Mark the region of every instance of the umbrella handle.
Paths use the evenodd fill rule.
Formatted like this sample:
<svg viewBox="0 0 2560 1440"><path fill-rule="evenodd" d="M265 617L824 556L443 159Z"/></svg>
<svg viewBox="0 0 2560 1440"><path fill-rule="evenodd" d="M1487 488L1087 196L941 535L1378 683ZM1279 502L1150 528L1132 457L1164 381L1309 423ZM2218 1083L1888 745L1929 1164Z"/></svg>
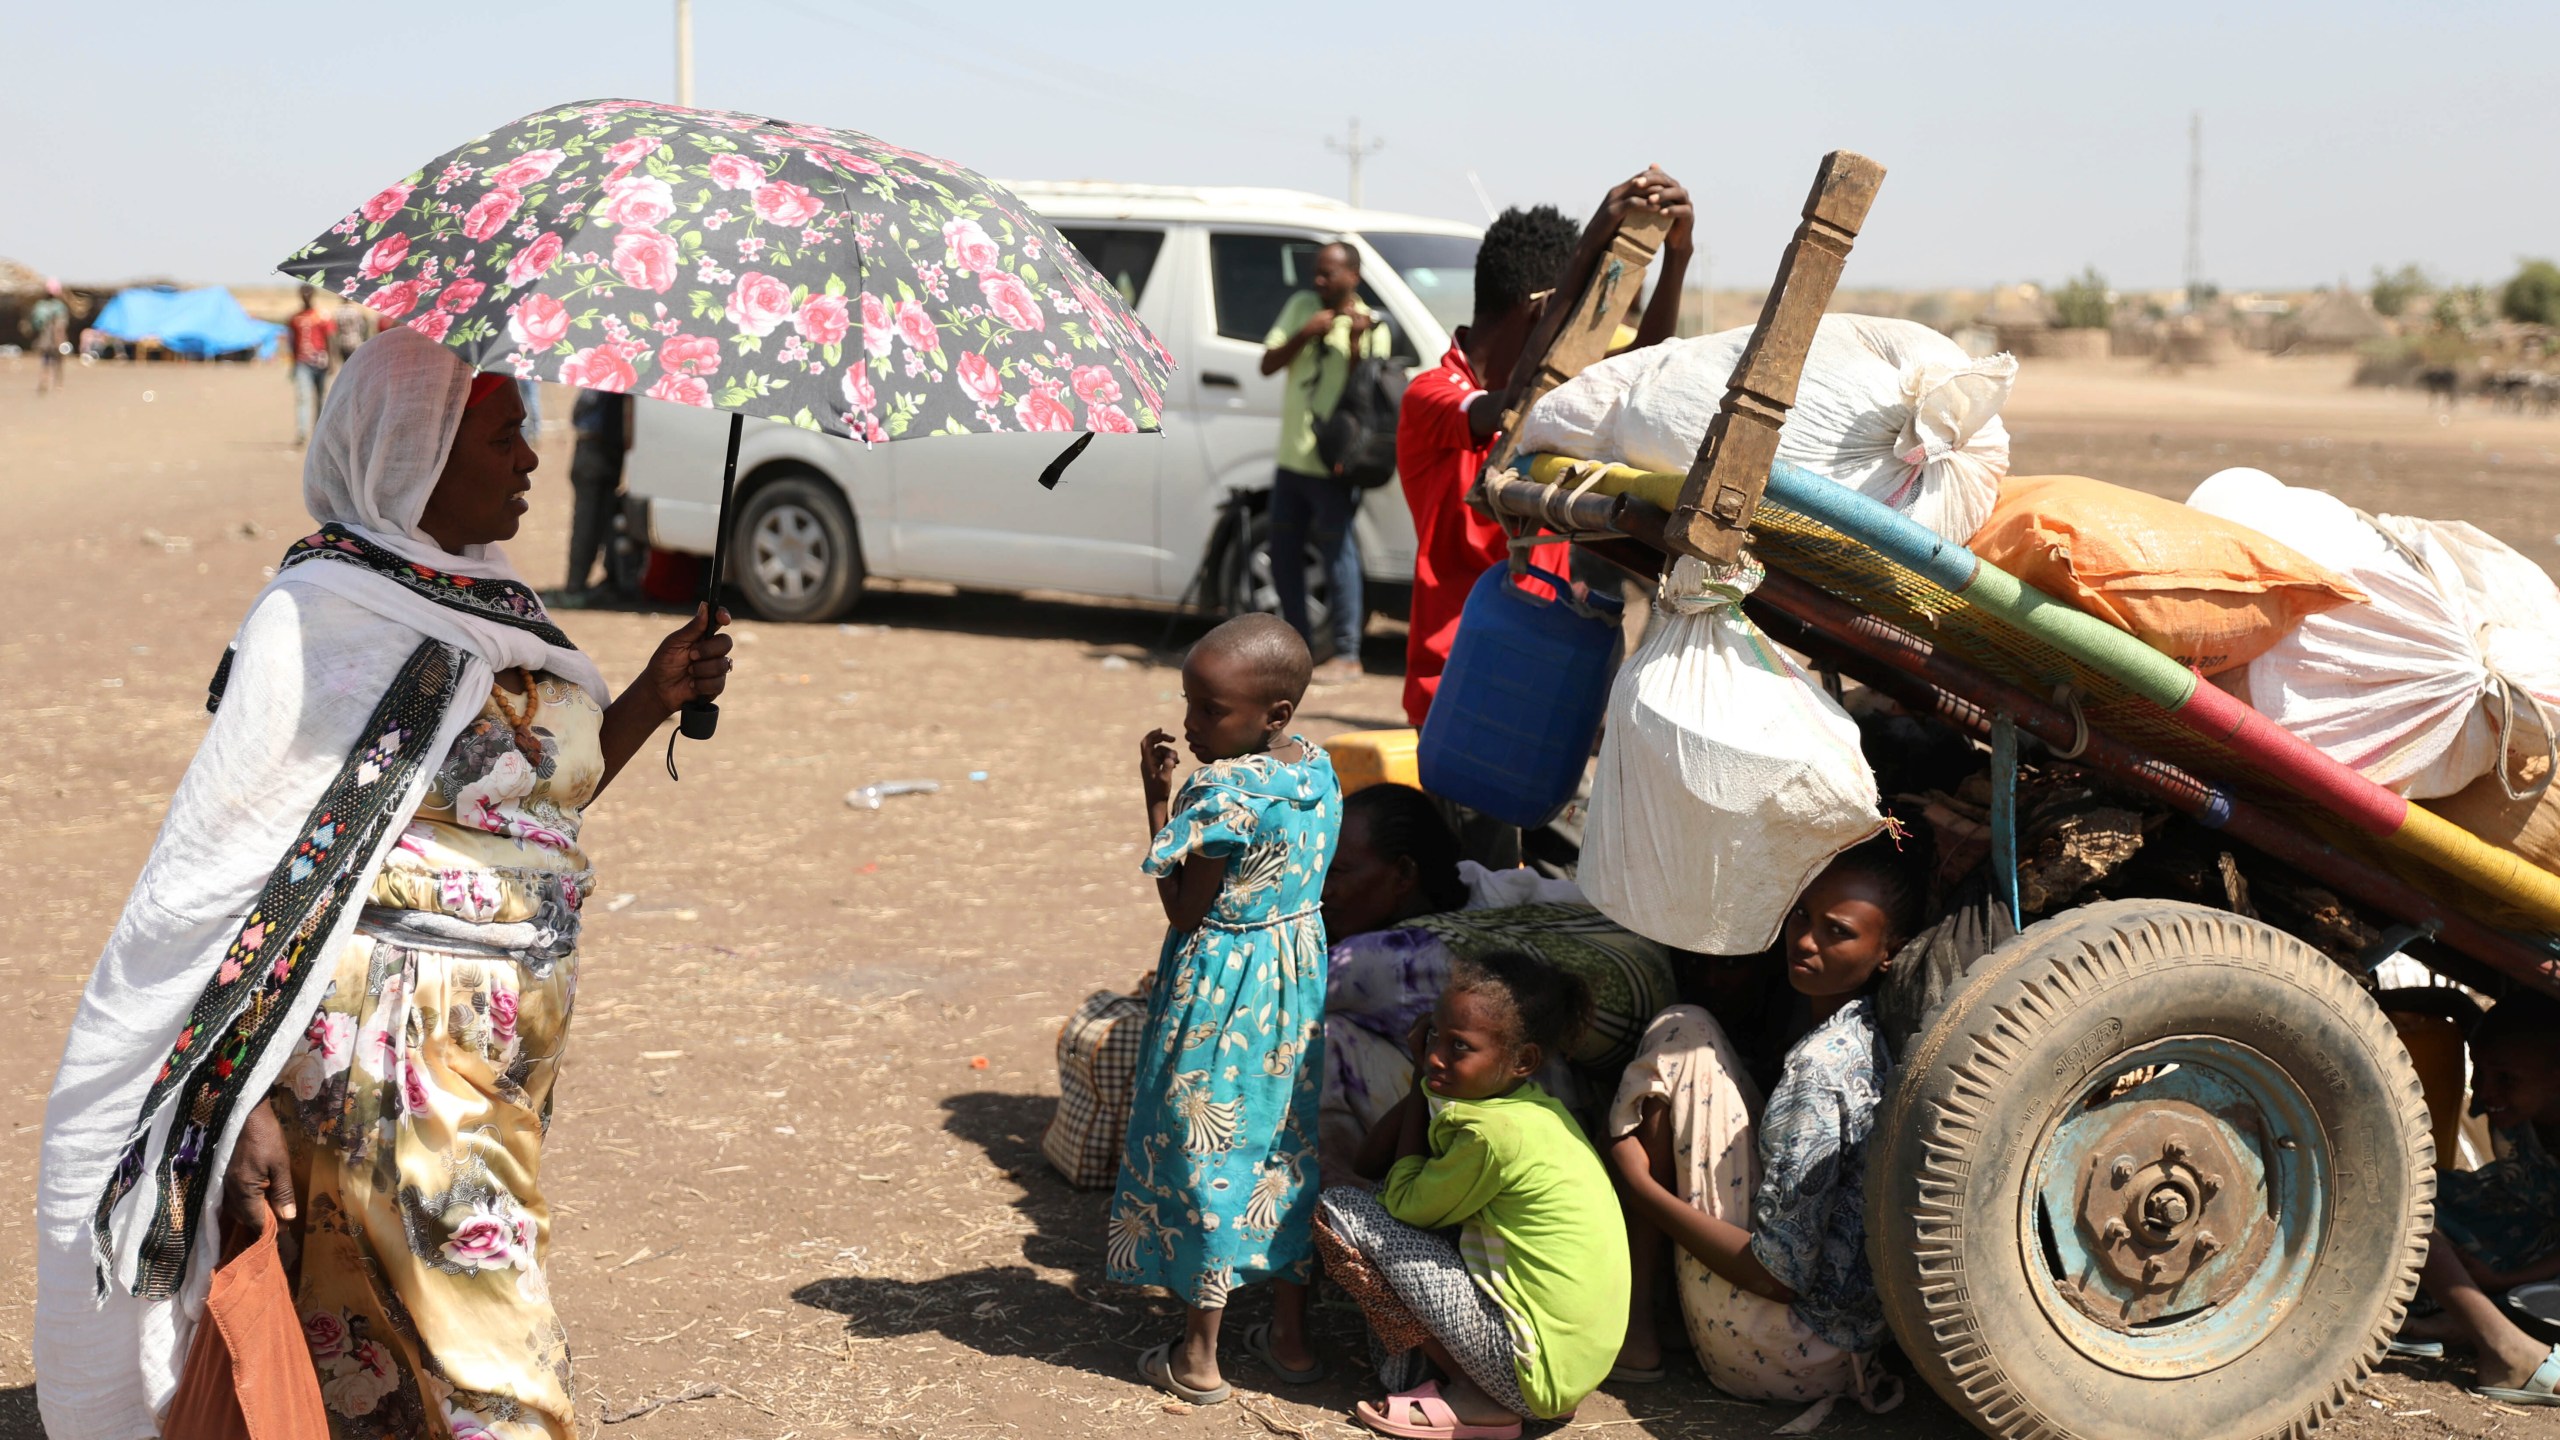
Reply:
<svg viewBox="0 0 2560 1440"><path fill-rule="evenodd" d="M720 593L725 578L731 530L729 517L743 428L743 413L731 412L713 556L703 581L703 601L706 619L705 636L715 632L719 626ZM685 702L680 711L679 732L685 739L708 740L716 733L720 710L716 700L696 699Z"/></svg>

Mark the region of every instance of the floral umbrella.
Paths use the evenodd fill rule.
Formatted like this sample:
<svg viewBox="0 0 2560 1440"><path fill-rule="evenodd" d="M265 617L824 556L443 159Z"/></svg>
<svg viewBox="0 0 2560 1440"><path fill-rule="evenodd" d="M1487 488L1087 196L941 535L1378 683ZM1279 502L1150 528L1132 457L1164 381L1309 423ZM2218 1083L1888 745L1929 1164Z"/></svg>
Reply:
<svg viewBox="0 0 2560 1440"><path fill-rule="evenodd" d="M1078 251L1005 189L961 167L854 132L629 100L598 100L549 109L464 143L375 194L279 267L457 348L476 368L760 416L867 440L1006 430L1124 432L1157 429L1171 357Z"/></svg>
<svg viewBox="0 0 2560 1440"><path fill-rule="evenodd" d="M855 132L630 100L594 100L548 109L466 142L383 188L278 267L453 347L478 369L732 412L724 509L734 477L740 416L753 415L868 441L1000 431L1155 432L1172 357L1074 247L1002 187L953 164ZM709 587L720 583L729 527L724 516ZM1082 438L1039 478L1051 486Z"/></svg>

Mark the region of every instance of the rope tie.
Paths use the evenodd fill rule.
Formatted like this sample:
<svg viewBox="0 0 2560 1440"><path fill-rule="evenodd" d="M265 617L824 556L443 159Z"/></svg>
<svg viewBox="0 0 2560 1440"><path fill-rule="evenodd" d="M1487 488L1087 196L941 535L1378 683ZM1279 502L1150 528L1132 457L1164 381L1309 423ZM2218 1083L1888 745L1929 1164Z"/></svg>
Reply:
<svg viewBox="0 0 2560 1440"><path fill-rule="evenodd" d="M1766 569L1747 551L1731 564L1714 564L1685 556L1665 570L1657 586L1655 605L1659 612L1681 615L1697 615L1731 608L1739 618L1741 601L1758 588Z"/></svg>
<svg viewBox="0 0 2560 1440"><path fill-rule="evenodd" d="M2077 686L2066 683L2055 686L2052 695L2053 704L2066 707L2075 725L2074 739L2069 749L2049 751L2055 759L2067 761L2080 759L2087 752L2092 733Z"/></svg>

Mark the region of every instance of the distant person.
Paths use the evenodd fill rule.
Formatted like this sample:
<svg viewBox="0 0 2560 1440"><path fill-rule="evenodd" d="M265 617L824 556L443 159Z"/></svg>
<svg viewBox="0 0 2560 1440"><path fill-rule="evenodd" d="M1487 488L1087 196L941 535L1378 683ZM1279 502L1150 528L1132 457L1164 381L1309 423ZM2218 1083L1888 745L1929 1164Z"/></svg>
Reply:
<svg viewBox="0 0 2560 1440"><path fill-rule="evenodd" d="M331 346L336 362L341 368L358 347L373 337L378 327L375 313L358 304L341 304L333 315L334 330Z"/></svg>
<svg viewBox="0 0 2560 1440"><path fill-rule="evenodd" d="M62 297L62 285L58 279L47 278L45 295L31 307L27 319L39 360L38 395L60 389L63 379L65 358L71 350L69 331L70 312Z"/></svg>
<svg viewBox="0 0 2560 1440"><path fill-rule="evenodd" d="M536 440L542 431L544 422L541 411L541 382L531 379L519 379L516 383L526 414L524 433L528 440Z"/></svg>
<svg viewBox="0 0 2560 1440"><path fill-rule="evenodd" d="M1507 537L1499 525L1471 509L1464 500L1494 444L1499 421L1530 377L1513 369L1551 294L1575 295L1605 248L1614 220L1633 209L1657 209L1670 214L1673 223L1658 261L1658 279L1631 349L1656 344L1672 335L1692 246L1693 214L1686 189L1655 167L1608 191L1601 213L1577 239L1574 224L1552 206L1507 210L1487 229L1476 258L1473 322L1460 328L1436 367L1415 378L1406 391L1398 426L1398 469L1418 540L1403 702L1410 723L1421 726L1452 648L1465 600L1483 571L1507 559Z"/></svg>
<svg viewBox="0 0 2560 1440"><path fill-rule="evenodd" d="M1325 559L1331 581L1331 656L1314 671L1315 684L1343 683L1362 674L1359 651L1364 614L1361 567L1352 525L1361 494L1350 482L1333 475L1318 454L1314 424L1332 413L1356 360L1389 354L1389 332L1358 295L1362 263L1353 247L1338 240L1319 249L1309 289L1292 294L1268 334L1260 368L1264 376L1287 370L1268 529L1271 569L1282 615L1315 650L1320 644L1309 617L1303 557L1310 542Z"/></svg>
<svg viewBox="0 0 2560 1440"><path fill-rule="evenodd" d="M566 581L554 603L565 608L583 608L599 598L589 579L602 552L620 489L631 432L629 395L583 389L573 407L572 420L576 441L571 467L574 502Z"/></svg>
<svg viewBox="0 0 2560 1440"><path fill-rule="evenodd" d="M305 445L318 417L331 369L335 323L315 307L315 290L306 284L299 289L300 307L287 323L293 347L292 377L297 396L296 427L296 446Z"/></svg>

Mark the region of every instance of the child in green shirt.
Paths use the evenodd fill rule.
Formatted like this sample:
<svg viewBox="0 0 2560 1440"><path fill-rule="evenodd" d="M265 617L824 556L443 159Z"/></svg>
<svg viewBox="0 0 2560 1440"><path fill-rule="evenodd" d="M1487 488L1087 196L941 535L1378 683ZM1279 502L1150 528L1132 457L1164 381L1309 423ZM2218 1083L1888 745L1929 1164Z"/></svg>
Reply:
<svg viewBox="0 0 2560 1440"><path fill-rule="evenodd" d="M1582 982L1515 951L1456 961L1431 1018L1414 1032L1421 1083L1373 1129L1360 1169L1385 1176L1376 1194L1349 1185L1327 1189L1319 1207L1318 1244L1330 1274L1359 1301L1391 1362L1380 1375L1416 1375L1410 1352L1429 1358L1449 1383L1427 1382L1357 1407L1358 1419L1383 1434L1442 1440L1504 1440L1519 1435L1522 1417L1565 1418L1607 1376L1623 1339L1630 1285L1629 1259L1619 1206L1598 1156L1568 1111L1529 1079L1580 1027L1590 1003Z"/></svg>

